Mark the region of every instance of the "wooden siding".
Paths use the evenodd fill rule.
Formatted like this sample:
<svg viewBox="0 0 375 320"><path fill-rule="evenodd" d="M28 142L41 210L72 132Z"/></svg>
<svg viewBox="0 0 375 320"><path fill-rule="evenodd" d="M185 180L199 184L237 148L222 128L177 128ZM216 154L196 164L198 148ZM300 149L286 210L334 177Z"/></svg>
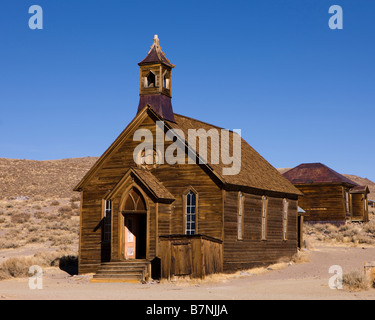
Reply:
<svg viewBox="0 0 375 320"><path fill-rule="evenodd" d="M199 228L198 232L215 238L222 239L222 217L223 213L222 202L222 192L220 188L200 166L195 164L172 165L164 164L156 166L148 166L147 168L177 199L171 204L156 203L149 197L145 196L149 210L147 223L148 243L148 259L153 259L157 253L157 237L161 235L184 233L184 221L183 194L190 185L197 191L199 199L197 220ZM133 159L133 151L140 142L132 140L132 133L104 162L102 166L84 188L84 195L81 216L80 268L79 273L95 272L101 263L103 255L108 254L103 252L102 241L102 201L105 197L116 185L122 178L129 168L136 165ZM119 192L113 200L112 217L112 233L111 260L121 259L121 242L122 218L120 212L120 200L123 192ZM156 137L154 120L147 116L138 128L149 129ZM173 142L165 143L165 149ZM126 183L123 188L127 188ZM187 164L187 155L185 160Z"/></svg>
<svg viewBox="0 0 375 320"><path fill-rule="evenodd" d="M214 273L218 273L223 271L222 256L222 241L202 235L172 235L160 238L161 277L168 280L172 277L189 276L193 278L203 278L207 275Z"/></svg>
<svg viewBox="0 0 375 320"><path fill-rule="evenodd" d="M238 192L231 191L227 191L225 199L224 228L224 270L229 271L267 264L277 261L280 257L291 257L297 250L297 201L289 199L289 204L287 228L287 240L283 240L283 198L268 197L267 228L266 240L262 240L262 196L244 193L244 225L243 240L237 240L237 222L238 200Z"/></svg>
<svg viewBox="0 0 375 320"><path fill-rule="evenodd" d="M299 206L305 210L307 214L303 219L307 222L321 222L344 223L346 219L345 196L344 192L350 190L340 185L298 185L297 186L305 195L299 198ZM349 219L351 209L349 205Z"/></svg>

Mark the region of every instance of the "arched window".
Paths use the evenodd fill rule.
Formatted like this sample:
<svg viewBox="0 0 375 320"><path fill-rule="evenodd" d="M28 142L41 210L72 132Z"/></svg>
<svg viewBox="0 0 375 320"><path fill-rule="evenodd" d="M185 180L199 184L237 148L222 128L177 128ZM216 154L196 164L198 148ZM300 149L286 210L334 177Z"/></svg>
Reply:
<svg viewBox="0 0 375 320"><path fill-rule="evenodd" d="M127 197L123 211L125 212L140 213L145 213L146 211L146 206L145 201L142 195L138 189L134 188L132 188L129 192Z"/></svg>
<svg viewBox="0 0 375 320"><path fill-rule="evenodd" d="M196 194L192 191L190 190L186 195L186 200L185 198L186 203L185 207L186 225L186 229L185 233L188 235L192 235L196 234L196 211L197 199Z"/></svg>

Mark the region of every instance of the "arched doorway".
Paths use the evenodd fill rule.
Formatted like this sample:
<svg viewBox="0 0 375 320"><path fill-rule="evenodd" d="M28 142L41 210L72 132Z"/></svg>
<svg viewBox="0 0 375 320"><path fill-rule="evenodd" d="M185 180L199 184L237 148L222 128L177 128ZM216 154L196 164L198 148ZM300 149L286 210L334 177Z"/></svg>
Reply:
<svg viewBox="0 0 375 320"><path fill-rule="evenodd" d="M128 193L126 197L122 212L123 216L123 252L122 254L124 259L146 259L147 225L147 211L145 199L137 188L133 187Z"/></svg>

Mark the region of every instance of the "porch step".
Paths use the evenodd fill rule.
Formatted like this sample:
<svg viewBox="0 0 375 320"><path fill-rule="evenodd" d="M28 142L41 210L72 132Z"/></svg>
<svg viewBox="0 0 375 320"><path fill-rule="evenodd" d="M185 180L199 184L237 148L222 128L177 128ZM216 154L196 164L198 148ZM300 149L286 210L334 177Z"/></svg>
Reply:
<svg viewBox="0 0 375 320"><path fill-rule="evenodd" d="M128 282L137 283L145 281L150 277L149 270L150 262L146 260L127 260L129 261L109 262L102 263L96 274L93 277L92 282Z"/></svg>

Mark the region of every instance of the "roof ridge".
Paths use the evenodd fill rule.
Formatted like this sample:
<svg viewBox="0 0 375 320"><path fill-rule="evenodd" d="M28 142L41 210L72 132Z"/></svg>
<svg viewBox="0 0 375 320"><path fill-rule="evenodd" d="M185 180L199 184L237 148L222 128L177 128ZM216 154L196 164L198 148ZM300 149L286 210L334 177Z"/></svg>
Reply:
<svg viewBox="0 0 375 320"><path fill-rule="evenodd" d="M296 184L301 183L307 183L307 181L311 181L308 183L346 183L351 184L354 186L358 186L358 184L350 179L339 173L333 169L324 164L319 162L313 163L303 163L283 173L283 175L287 178L292 182ZM300 170L304 170L302 169L307 169L311 171L303 174L295 174ZM317 171L319 167L325 169L327 173L322 175L322 173ZM333 181L337 179L339 181Z"/></svg>
<svg viewBox="0 0 375 320"><path fill-rule="evenodd" d="M232 130L223 128L203 121L190 117L176 113L173 114L178 116L181 117L202 123L206 125L211 126L218 129L226 130L232 132L234 131Z"/></svg>

